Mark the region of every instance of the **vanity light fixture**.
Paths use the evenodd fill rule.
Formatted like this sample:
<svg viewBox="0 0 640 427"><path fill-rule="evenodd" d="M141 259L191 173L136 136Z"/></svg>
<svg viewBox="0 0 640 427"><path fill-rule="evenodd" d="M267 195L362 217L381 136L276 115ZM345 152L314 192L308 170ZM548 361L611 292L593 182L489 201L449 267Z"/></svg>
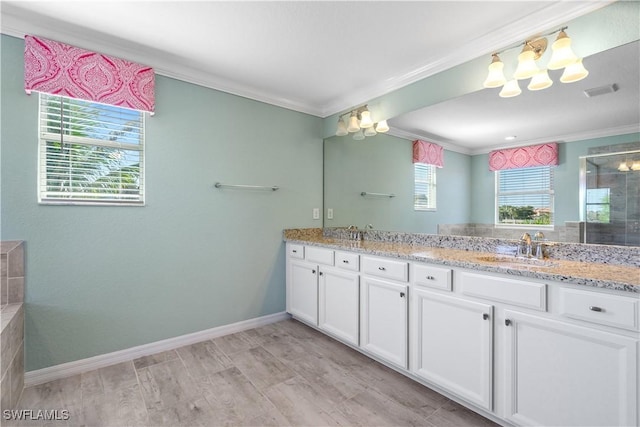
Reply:
<svg viewBox="0 0 640 427"><path fill-rule="evenodd" d="M625 161L620 163L617 169L621 172L636 171L640 171L640 161L636 160L632 161Z"/></svg>
<svg viewBox="0 0 640 427"><path fill-rule="evenodd" d="M385 119L376 123L372 120L370 111L368 109L367 105L364 105L338 117L336 136L344 136L352 132L354 140L361 140L368 136L374 136L378 133L384 133L389 131L389 128ZM348 118L348 126L345 121L346 116L350 117Z"/></svg>
<svg viewBox="0 0 640 427"><path fill-rule="evenodd" d="M522 93L517 80L531 79L527 87L531 91L541 90L550 87L553 83L548 73L548 69L554 70L565 68L560 80L563 83L571 83L584 79L589 73L584 67L581 59L574 54L571 48L571 40L567 35L565 31L567 27L562 28L534 39L526 41L518 46L524 45L521 52L518 56L518 65L511 81L506 79L503 72L504 66L498 55L505 51L492 53L492 61L488 68L488 74L483 84L484 88L493 88L503 86L498 96L505 97L513 97ZM546 69L539 69L536 61L545 53L548 43L546 37L558 33L556 40L552 45L553 54ZM512 47L504 50L514 49Z"/></svg>

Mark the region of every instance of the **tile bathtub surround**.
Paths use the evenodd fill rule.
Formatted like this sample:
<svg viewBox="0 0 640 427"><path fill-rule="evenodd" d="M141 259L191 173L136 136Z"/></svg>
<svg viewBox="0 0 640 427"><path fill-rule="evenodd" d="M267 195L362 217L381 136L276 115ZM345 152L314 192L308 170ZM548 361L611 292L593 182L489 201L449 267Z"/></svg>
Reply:
<svg viewBox="0 0 640 427"><path fill-rule="evenodd" d="M24 306L21 302L16 304L8 304L2 307L0 314L1 329L0 334L0 363L1 367L0 390L0 414L3 410L14 408L22 392L24 384Z"/></svg>
<svg viewBox="0 0 640 427"><path fill-rule="evenodd" d="M315 330L294 320L287 320L221 337L25 389L18 409L69 409L69 419L50 424L65 426L69 425L114 426L124 425L157 426L231 425L235 426L372 425L401 425L477 427L496 426L493 422ZM32 425L10 421L7 426Z"/></svg>
<svg viewBox="0 0 640 427"><path fill-rule="evenodd" d="M394 232L375 230L369 230L364 233L364 241L392 243L421 246L493 253L502 251L510 248L514 250L518 243L518 239L495 238L485 237L411 233ZM557 242L549 241L546 246L548 257L552 259L616 265L632 267L640 267L640 247L603 245ZM324 228L322 237L344 240L348 240L348 231L344 228Z"/></svg>
<svg viewBox="0 0 640 427"><path fill-rule="evenodd" d="M23 305L24 295L24 243L20 241L0 241L1 283L1 293L0 321L1 325L0 338L0 406L2 411L14 407L23 389L24 381L24 309Z"/></svg>
<svg viewBox="0 0 640 427"><path fill-rule="evenodd" d="M0 261L1 265L0 284L0 297L1 305L16 303L20 303L24 301L24 243L21 241L4 241L0 243Z"/></svg>

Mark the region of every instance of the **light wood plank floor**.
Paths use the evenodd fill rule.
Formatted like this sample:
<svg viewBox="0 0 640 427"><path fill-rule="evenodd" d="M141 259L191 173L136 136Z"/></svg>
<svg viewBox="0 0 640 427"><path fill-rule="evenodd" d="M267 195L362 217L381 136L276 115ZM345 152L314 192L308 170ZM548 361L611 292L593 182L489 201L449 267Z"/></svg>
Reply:
<svg viewBox="0 0 640 427"><path fill-rule="evenodd" d="M25 389L18 405L19 409L69 410L69 421L43 422L3 422L3 425L102 426L414 426L440 427L495 426L492 422L295 320L288 320L222 337Z"/></svg>

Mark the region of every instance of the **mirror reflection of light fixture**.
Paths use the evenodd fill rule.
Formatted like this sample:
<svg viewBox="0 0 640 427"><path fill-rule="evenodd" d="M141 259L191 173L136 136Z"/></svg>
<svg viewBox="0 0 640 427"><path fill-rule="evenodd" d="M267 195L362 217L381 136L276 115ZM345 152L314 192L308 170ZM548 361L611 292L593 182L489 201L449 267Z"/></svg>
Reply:
<svg viewBox="0 0 640 427"><path fill-rule="evenodd" d="M352 110L351 115L349 121L349 125L347 129L348 132L351 133L356 132L360 129L357 116L357 112Z"/></svg>
<svg viewBox="0 0 640 427"><path fill-rule="evenodd" d="M339 116L336 131L336 136L344 136L350 133L354 133L353 138L357 140L361 140L365 138L365 136L374 136L378 133L383 133L389 131L389 128L385 119L376 123L372 120L370 111L368 109L367 105L364 105ZM347 127L344 117L349 116Z"/></svg>
<svg viewBox="0 0 640 427"><path fill-rule="evenodd" d="M386 120L381 120L383 121L378 122L375 128L377 133L384 133L389 131L389 127Z"/></svg>
<svg viewBox="0 0 640 427"><path fill-rule="evenodd" d="M531 78L531 80L527 88L532 91L541 90L550 87L553 83L548 74L548 70L542 70Z"/></svg>
<svg viewBox="0 0 640 427"><path fill-rule="evenodd" d="M627 161L624 161L620 163L617 169L621 172L636 171L640 171L640 161L635 160L631 162Z"/></svg>
<svg viewBox="0 0 640 427"><path fill-rule="evenodd" d="M344 136L348 134L347 126L346 125L344 121L340 116L338 119L338 122L336 134L338 136Z"/></svg>
<svg viewBox="0 0 640 427"><path fill-rule="evenodd" d="M560 79L561 83L571 83L576 82L583 79L587 77L589 73L584 67L582 63L582 58L567 66L566 66L564 71Z"/></svg>
<svg viewBox="0 0 640 427"><path fill-rule="evenodd" d="M581 60L571 51L571 40L564 31L568 27L564 27L560 29L531 40L526 41L518 46L524 45L521 52L518 56L518 64L512 80L507 80L503 73L504 65L497 55L505 51L492 53L492 61L488 69L488 74L483 84L484 88L493 88L503 86L498 96L505 97L513 97L522 93L516 80L531 79L527 87L531 91L541 90L550 87L553 83L548 73L547 69L565 69L560 79L561 83L571 83L584 79L589 73L585 68ZM546 69L540 70L535 62L544 54L547 47L547 41L546 36L559 33L552 47L553 53L550 61Z"/></svg>
<svg viewBox="0 0 640 427"><path fill-rule="evenodd" d="M508 81L503 87L499 94L499 96L505 98L514 97L518 95L522 92L516 79L515 79Z"/></svg>

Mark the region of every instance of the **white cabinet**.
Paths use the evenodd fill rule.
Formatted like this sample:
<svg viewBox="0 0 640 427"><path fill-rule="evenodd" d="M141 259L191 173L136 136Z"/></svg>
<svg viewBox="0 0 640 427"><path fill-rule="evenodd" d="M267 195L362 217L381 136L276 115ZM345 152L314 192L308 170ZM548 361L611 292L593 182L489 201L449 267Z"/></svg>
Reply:
<svg viewBox="0 0 640 427"><path fill-rule="evenodd" d="M318 324L319 328L335 336L345 342L358 346L359 342L359 274L349 271L345 271L338 268L329 268L321 267L319 274L319 315ZM351 260L349 267L356 262Z"/></svg>
<svg viewBox="0 0 640 427"><path fill-rule="evenodd" d="M289 262L289 282L287 300L289 313L296 317L313 325L317 325L318 321L318 265L303 261L291 259Z"/></svg>
<svg viewBox="0 0 640 427"><path fill-rule="evenodd" d="M518 425L567 426L635 426L638 422L637 370L638 358L637 350L638 340L622 335L510 310L505 310L504 331L505 418Z"/></svg>
<svg viewBox="0 0 640 427"><path fill-rule="evenodd" d="M465 399L487 410L492 410L493 360L493 306L446 294L415 288L411 297L411 369L414 374L448 390Z"/></svg>
<svg viewBox="0 0 640 427"><path fill-rule="evenodd" d="M399 367L406 369L408 365L407 357L408 351L408 285L370 277L364 275L361 279L361 299L360 303L361 313L361 333L360 346L364 350Z"/></svg>

